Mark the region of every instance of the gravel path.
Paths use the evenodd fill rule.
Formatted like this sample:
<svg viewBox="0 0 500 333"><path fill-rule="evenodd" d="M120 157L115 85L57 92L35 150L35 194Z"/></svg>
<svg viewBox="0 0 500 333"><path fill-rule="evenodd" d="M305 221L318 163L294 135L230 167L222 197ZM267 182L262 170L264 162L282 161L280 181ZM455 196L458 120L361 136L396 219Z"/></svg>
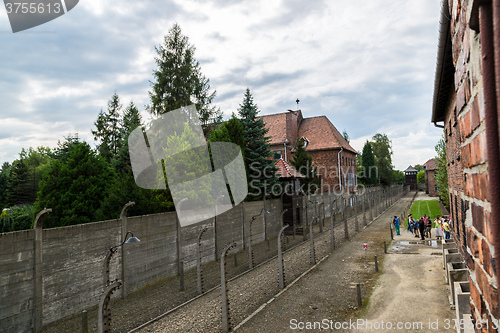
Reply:
<svg viewBox="0 0 500 333"><path fill-rule="evenodd" d="M319 304L325 300L334 302L324 308L333 309L333 305L342 305L346 309L341 309L337 314L339 318L343 318L357 308L352 305L351 299L355 299L355 290L351 282L368 280L364 271L368 268L373 271L373 264L368 263L362 258L356 258L350 255L349 245L353 242L344 240L344 225L340 220L335 227L335 237L337 249L327 261L331 262L333 272L330 279L316 282L315 285L321 288L327 285L335 291L328 295L323 293L320 298L304 289L296 298L271 312L270 317L262 320L250 321L240 330L246 332L284 332L286 327L281 324L277 327L272 326L286 309L299 308L308 303L307 310L315 311L314 304ZM231 321L233 328L279 292L277 260L275 259L228 283ZM183 308L163 318L137 332L221 332L221 312L220 289L217 289L183 307ZM309 262L310 245L307 241L284 255L286 280L291 282L312 266ZM330 231L315 237L315 249L317 258L322 258L330 253ZM348 220L349 235L353 236L356 230L354 218ZM369 242L383 252L382 242ZM322 271L324 265L318 265L312 272ZM362 214L358 221L361 229L362 223ZM386 224L385 235L389 235ZM289 291L282 295L288 295ZM408 197L406 201L412 200ZM371 285L367 283L365 287Z"/></svg>

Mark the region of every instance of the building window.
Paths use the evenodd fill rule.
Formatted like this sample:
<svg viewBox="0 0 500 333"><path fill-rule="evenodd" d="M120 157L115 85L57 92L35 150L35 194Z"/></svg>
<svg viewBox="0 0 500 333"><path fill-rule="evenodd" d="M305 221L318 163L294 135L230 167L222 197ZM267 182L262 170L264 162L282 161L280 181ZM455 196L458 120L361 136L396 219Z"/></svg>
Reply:
<svg viewBox="0 0 500 333"><path fill-rule="evenodd" d="M275 151L274 154L274 159L277 160L281 159L282 155L281 156L282 152L280 151Z"/></svg>

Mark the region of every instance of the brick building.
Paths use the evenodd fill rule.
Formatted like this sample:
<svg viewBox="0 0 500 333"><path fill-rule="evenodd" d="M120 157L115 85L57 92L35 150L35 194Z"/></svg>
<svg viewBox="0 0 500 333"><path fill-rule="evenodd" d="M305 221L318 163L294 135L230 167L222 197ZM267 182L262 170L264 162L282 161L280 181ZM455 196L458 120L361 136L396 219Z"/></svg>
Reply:
<svg viewBox="0 0 500 333"><path fill-rule="evenodd" d="M357 185L356 150L351 147L341 134L333 125L326 116L303 118L301 110L294 111L290 110L287 112L262 116L269 131L267 135L271 137L270 145L276 159L282 158L288 162L292 157L298 142L302 137L305 143L307 153L312 156L314 166L318 168L318 172L321 179L322 188L323 192L334 191L354 191Z"/></svg>
<svg viewBox="0 0 500 333"><path fill-rule="evenodd" d="M437 189L437 184L435 176L436 174L436 160L434 159L430 159L423 165L425 173L425 181L426 193L433 197L437 197L438 195Z"/></svg>
<svg viewBox="0 0 500 333"><path fill-rule="evenodd" d="M452 229L452 236L469 271L471 316L477 326L483 326L476 331L497 332L498 320L500 316L498 286L500 263L495 264L494 253L500 253L499 241L500 205L499 201L500 183L499 145L498 126L500 98L500 22L499 1L459 0L445 0L442 4L438 54L435 79L432 121L437 127L443 127L445 135Z"/></svg>

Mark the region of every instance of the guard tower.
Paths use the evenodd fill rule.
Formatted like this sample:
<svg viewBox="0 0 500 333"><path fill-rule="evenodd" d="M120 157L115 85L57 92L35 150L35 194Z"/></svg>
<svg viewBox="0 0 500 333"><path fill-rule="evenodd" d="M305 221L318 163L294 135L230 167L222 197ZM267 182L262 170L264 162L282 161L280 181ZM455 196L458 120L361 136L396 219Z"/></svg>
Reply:
<svg viewBox="0 0 500 333"><path fill-rule="evenodd" d="M410 165L404 172L405 173L406 185L409 186L411 191L416 191L418 190L417 185L417 173L419 172Z"/></svg>

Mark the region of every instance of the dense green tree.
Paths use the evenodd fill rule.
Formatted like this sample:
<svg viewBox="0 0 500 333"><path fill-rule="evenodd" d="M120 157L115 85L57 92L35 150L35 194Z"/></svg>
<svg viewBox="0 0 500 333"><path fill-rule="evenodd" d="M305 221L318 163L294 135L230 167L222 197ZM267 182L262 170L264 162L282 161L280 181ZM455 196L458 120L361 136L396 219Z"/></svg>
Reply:
<svg viewBox="0 0 500 333"><path fill-rule="evenodd" d="M7 193L8 181L10 174L10 170L11 166L9 162L4 162L1 168L0 173L0 210L8 206L7 197Z"/></svg>
<svg viewBox="0 0 500 333"><path fill-rule="evenodd" d="M32 189L29 171L24 160L22 158L13 162L7 184L6 194L8 206L20 205L24 204L28 204L32 203L30 194Z"/></svg>
<svg viewBox="0 0 500 333"><path fill-rule="evenodd" d="M64 163L69 157L77 145L81 144L77 133L74 135L69 135L68 137L64 137L64 141L62 143L59 139L57 146L52 152L50 156L52 159L56 159Z"/></svg>
<svg viewBox="0 0 500 333"><path fill-rule="evenodd" d="M141 117L139 112L137 108L132 101L125 110L122 117L120 121L120 137L121 141L119 144L118 154L113 161L113 165L116 171L123 171L125 170L131 174L132 172L130 159L128 142L128 138L130 134L134 129L143 125Z"/></svg>
<svg viewBox="0 0 500 333"><path fill-rule="evenodd" d="M371 144L368 140L363 147L363 150L361 156L361 169L358 173L358 177L361 182L366 185L373 185L377 183L378 179L378 170L376 166Z"/></svg>
<svg viewBox="0 0 500 333"><path fill-rule="evenodd" d="M386 134L376 133L372 138L373 141L371 143L372 148L375 159L375 165L377 166L379 179L379 183L385 186L392 184L393 180L392 149L392 144Z"/></svg>
<svg viewBox="0 0 500 333"><path fill-rule="evenodd" d="M420 171L424 170L424 167L420 164L416 164L414 167L415 170Z"/></svg>
<svg viewBox="0 0 500 333"><path fill-rule="evenodd" d="M425 172L424 170L420 170L417 174L417 183L421 184L425 184Z"/></svg>
<svg viewBox="0 0 500 333"><path fill-rule="evenodd" d="M248 171L249 197L250 200L256 200L263 197L264 194L270 194L271 188L277 181L276 172L276 168L272 159L272 152L269 145L270 138L265 135L269 132L265 125L263 119L257 117L259 111L256 104L255 105L249 88L247 88L244 97L243 101L238 110L245 133L245 140L246 144L245 153L245 163Z"/></svg>
<svg viewBox="0 0 500 333"><path fill-rule="evenodd" d="M393 177L393 183L396 184L405 184L406 182L406 177L404 172L399 170L394 170Z"/></svg>
<svg viewBox="0 0 500 333"><path fill-rule="evenodd" d="M108 109L106 113L101 110L95 123L96 130L92 132L94 140L99 142L97 146L100 155L104 157L109 164L117 155L122 143L122 133L120 127L120 113L122 106L116 91L108 102Z"/></svg>
<svg viewBox="0 0 500 333"><path fill-rule="evenodd" d="M305 147L305 142L301 137L297 142L294 148L295 151L292 156L290 160L290 164L295 167L295 169L305 176L307 177L301 180L302 187L307 194L313 194L320 188L319 183L319 179L317 176L317 170L313 165L313 161L312 156L307 153Z"/></svg>
<svg viewBox="0 0 500 333"><path fill-rule="evenodd" d="M41 182L35 209L37 212L44 208L52 208L52 213L48 215L44 223L45 227L55 227L85 223L98 220L97 213L104 199L109 195L110 187L115 177L112 169L101 156L97 155L85 141L74 145L65 161L57 159L53 160Z"/></svg>
<svg viewBox="0 0 500 333"><path fill-rule="evenodd" d="M435 150L437 154L436 158L436 172L435 176L438 189L438 193L441 200L445 206L449 209L449 198L448 175L447 170L446 147L445 140L443 135L436 145Z"/></svg>
<svg viewBox="0 0 500 333"><path fill-rule="evenodd" d="M210 92L210 86L209 79L202 74L199 62L194 58L195 47L189 43L188 37L183 35L180 27L176 22L164 38L164 43L155 48L158 56L154 58L158 68L153 71L154 81L152 82L152 91L149 92L151 102L147 109L152 115L157 116L182 107L195 104L200 121L204 125L221 116L220 110L210 105L217 92Z"/></svg>

